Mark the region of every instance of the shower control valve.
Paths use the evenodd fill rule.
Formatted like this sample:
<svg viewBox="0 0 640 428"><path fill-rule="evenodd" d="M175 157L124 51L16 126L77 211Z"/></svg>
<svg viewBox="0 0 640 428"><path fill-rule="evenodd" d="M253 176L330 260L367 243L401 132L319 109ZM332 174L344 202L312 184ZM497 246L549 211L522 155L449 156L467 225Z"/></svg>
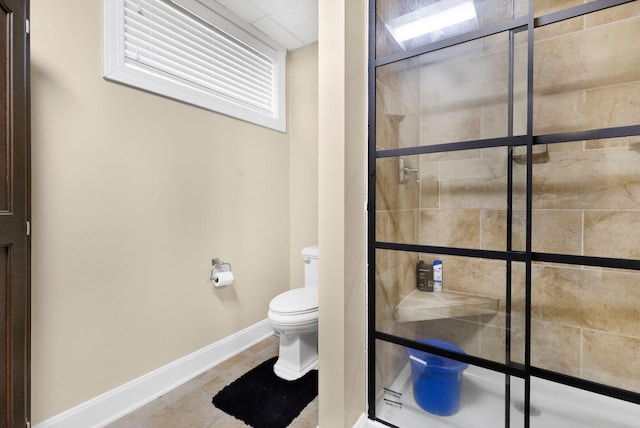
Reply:
<svg viewBox="0 0 640 428"><path fill-rule="evenodd" d="M408 178L407 178L410 174L415 173L415 178L416 176L415 182L418 183L420 182L419 175L419 168L411 168L407 161L403 158L399 158L399 168L398 172L399 184L404 184L408 182Z"/></svg>

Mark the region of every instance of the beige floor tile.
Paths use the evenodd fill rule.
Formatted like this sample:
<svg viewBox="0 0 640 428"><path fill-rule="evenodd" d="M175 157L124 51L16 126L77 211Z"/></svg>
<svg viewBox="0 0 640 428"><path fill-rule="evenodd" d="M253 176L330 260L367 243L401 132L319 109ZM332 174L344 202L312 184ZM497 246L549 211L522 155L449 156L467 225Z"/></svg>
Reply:
<svg viewBox="0 0 640 428"><path fill-rule="evenodd" d="M152 415L167 406L166 402L159 398L149 403L126 416L109 425L109 428L144 428L151 427L149 419Z"/></svg>
<svg viewBox="0 0 640 428"><path fill-rule="evenodd" d="M249 426L241 421L227 414L223 414L220 418L213 422L208 428L244 428Z"/></svg>
<svg viewBox="0 0 640 428"><path fill-rule="evenodd" d="M278 338L274 336L266 339L223 362L139 409L109 425L108 428L243 428L249 426L214 407L211 402L214 395L226 386L245 373L264 361L278 354L279 343ZM290 425L294 428L315 428L317 423L318 397L315 398Z"/></svg>

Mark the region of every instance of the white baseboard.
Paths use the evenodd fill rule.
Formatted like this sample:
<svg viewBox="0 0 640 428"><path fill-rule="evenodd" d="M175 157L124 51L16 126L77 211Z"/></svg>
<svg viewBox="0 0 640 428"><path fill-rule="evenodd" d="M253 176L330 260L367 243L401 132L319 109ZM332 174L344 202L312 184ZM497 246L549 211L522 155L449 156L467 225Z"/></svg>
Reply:
<svg viewBox="0 0 640 428"><path fill-rule="evenodd" d="M102 427L120 418L166 393L240 352L261 341L273 334L273 330L269 321L266 319L260 322L138 378L33 426L35 428L95 428Z"/></svg>
<svg viewBox="0 0 640 428"><path fill-rule="evenodd" d="M364 413L361 414L361 415L353 426L353 428L365 428L367 427L368 419L366 414Z"/></svg>

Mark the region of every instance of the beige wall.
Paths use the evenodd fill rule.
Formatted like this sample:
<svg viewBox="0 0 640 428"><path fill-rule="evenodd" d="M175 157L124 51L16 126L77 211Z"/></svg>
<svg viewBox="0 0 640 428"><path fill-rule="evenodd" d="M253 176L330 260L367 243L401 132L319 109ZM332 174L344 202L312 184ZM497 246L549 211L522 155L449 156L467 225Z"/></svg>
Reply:
<svg viewBox="0 0 640 428"><path fill-rule="evenodd" d="M299 254L301 247L322 241L318 234L317 141L317 45L289 54L288 62L289 133L282 134L104 81L101 77L101 1L54 3L36 0L32 1L33 144L33 422L41 421L261 320L270 298L303 278ZM348 45L351 61L324 81L325 88L352 72L338 99L331 90L324 99L324 114L341 113L346 94L351 101L342 120L356 119L335 129L328 139L320 182L325 182L325 212L334 212L337 230L330 221L323 230L327 268L337 261L344 273L335 283L325 276L321 304L330 327L321 327L321 395L322 426L352 426L365 407L364 312L364 261L365 71L364 26L366 2L351 2L346 25L357 43ZM233 264L236 282L231 289L213 290L207 279L211 257L219 257ZM347 43L344 32L326 44L325 59L320 69L329 74L337 57L331 50ZM334 21L325 15L324 28L332 32ZM338 359L334 359L336 334L341 344ZM213 198L224 195L224 208ZM345 147L345 134L352 143ZM82 23L80 38L76 23Z"/></svg>
<svg viewBox="0 0 640 428"><path fill-rule="evenodd" d="M304 279L304 266L300 252L304 247L318 244L318 77L318 44L288 53L288 106L289 164L290 181L289 186L290 208L289 212L290 224L290 241L291 289L302 286Z"/></svg>
<svg viewBox="0 0 640 428"><path fill-rule="evenodd" d="M301 220L303 187L308 192L303 203L310 204L317 190L301 183L314 175L310 170L302 179L299 166L313 167L313 90L314 48L290 56L290 104L297 110L288 118L293 122L306 121L310 128L291 126L289 136L106 81L102 77L102 1L31 1L32 19L33 264L32 415L35 424L266 318L266 308L271 297L289 288L289 253L297 253L299 246L315 240L317 228L312 214ZM214 290L208 278L210 263L215 256L231 263L236 280L232 288ZM293 219L291 231L305 240L290 240L289 219ZM311 82L306 93L297 95L307 79ZM297 199L290 209L290 192ZM289 141L301 144L290 151Z"/></svg>
<svg viewBox="0 0 640 428"><path fill-rule="evenodd" d="M319 320L320 374L320 403L319 422L322 427L351 427L365 410L366 363L365 358L365 220L364 216L366 164L366 16L366 1L332 0L319 2L319 188L320 296Z"/></svg>

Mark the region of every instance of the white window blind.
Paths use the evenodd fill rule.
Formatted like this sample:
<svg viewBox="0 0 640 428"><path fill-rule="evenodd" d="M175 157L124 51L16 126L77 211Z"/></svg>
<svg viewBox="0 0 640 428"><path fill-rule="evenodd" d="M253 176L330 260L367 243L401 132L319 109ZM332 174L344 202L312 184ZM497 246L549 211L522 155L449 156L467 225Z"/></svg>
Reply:
<svg viewBox="0 0 640 428"><path fill-rule="evenodd" d="M229 15L223 16L201 0L105 0L105 40L116 41L110 46L105 45L105 52L110 51L105 57L105 78L123 83L276 129L284 132L284 64L286 52L283 48L264 42L265 38L249 33L242 25L229 20Z"/></svg>

